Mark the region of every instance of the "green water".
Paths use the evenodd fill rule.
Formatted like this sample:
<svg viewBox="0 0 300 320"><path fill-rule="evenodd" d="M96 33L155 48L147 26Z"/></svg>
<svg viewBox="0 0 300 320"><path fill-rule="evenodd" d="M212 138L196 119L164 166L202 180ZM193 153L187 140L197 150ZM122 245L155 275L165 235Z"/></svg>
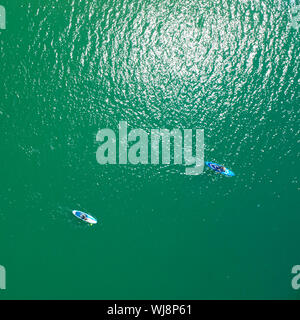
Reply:
<svg viewBox="0 0 300 320"><path fill-rule="evenodd" d="M252 1L156 0L72 1L0 0L6 11L6 30L0 30L0 126L1 130L0 195L0 265L5 266L7 275L6 290L0 290L0 299L300 299L300 292L291 288L291 267L300 263L299 169L299 133L299 32L290 27L289 1L263 0ZM179 166L127 165L99 165L96 160L96 134L101 127L116 130L120 120L126 120L130 128L141 128L148 131L152 128L201 128L205 130L205 160L224 164L236 173L235 178L227 178L207 169L199 176L184 176L184 168ZM72 208L92 213L101 222L92 228L72 216Z"/></svg>

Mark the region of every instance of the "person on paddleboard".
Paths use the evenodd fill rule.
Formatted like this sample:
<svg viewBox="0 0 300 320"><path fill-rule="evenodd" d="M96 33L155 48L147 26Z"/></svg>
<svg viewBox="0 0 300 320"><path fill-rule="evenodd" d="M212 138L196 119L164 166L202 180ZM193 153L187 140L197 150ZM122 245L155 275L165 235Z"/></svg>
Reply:
<svg viewBox="0 0 300 320"><path fill-rule="evenodd" d="M226 170L227 169L223 166L214 165L216 166L214 166L215 170L216 170L220 172L225 172Z"/></svg>
<svg viewBox="0 0 300 320"><path fill-rule="evenodd" d="M80 215L80 218L84 220L88 220L87 219L86 213L85 215L84 213Z"/></svg>

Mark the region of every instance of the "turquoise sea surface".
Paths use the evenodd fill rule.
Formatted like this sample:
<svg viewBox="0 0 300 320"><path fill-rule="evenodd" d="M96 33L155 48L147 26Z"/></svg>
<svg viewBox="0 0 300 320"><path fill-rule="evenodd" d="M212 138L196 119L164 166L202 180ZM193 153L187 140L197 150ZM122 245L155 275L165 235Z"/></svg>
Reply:
<svg viewBox="0 0 300 320"><path fill-rule="evenodd" d="M231 0L67 0L0 0L6 15L6 30L0 30L0 178L0 264L6 268L6 290L0 290L0 299L300 299L300 291L292 288L292 266L300 265L299 154L299 33L291 24L293 1L265 0L235 1ZM103 128L109 128L117 132L119 121L127 121L129 128L141 128L148 132L154 128L205 129L205 160L223 164L237 175L229 178L214 172L206 167L202 175L184 175L184 166L168 165L100 165L96 159L97 148L96 133ZM74 209L85 211L96 217L99 224L90 226L71 215Z"/></svg>

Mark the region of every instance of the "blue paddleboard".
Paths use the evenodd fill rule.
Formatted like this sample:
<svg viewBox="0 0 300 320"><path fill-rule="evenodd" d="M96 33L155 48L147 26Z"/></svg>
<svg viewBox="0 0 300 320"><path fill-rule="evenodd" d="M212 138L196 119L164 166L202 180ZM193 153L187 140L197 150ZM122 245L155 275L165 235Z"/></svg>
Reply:
<svg viewBox="0 0 300 320"><path fill-rule="evenodd" d="M205 162L206 165L211 169L217 172L227 176L235 176L235 174L230 170L224 167L225 168L225 171L223 171L219 168L222 167L224 166L221 166L221 165L211 162Z"/></svg>
<svg viewBox="0 0 300 320"><path fill-rule="evenodd" d="M91 224L95 224L97 223L97 219L86 213L80 211L74 210L72 212L74 216L75 216L81 220L82 220L86 222Z"/></svg>

